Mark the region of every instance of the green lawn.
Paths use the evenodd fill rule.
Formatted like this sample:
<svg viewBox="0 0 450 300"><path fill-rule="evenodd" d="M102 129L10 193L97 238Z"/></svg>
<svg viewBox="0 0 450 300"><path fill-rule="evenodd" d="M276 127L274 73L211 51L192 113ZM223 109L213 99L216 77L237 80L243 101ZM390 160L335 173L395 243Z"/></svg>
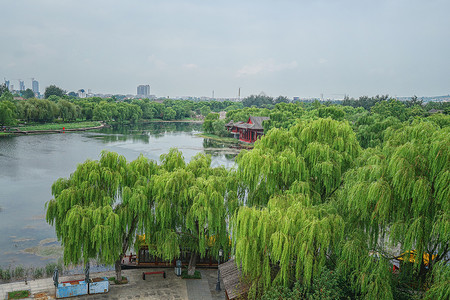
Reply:
<svg viewBox="0 0 450 300"><path fill-rule="evenodd" d="M96 121L91 121L93 122L87 122L65 123L51 123L32 125L21 126L15 127L18 129L22 131L46 130L62 130L63 128L67 129L71 129L86 128L100 126L100 122Z"/></svg>

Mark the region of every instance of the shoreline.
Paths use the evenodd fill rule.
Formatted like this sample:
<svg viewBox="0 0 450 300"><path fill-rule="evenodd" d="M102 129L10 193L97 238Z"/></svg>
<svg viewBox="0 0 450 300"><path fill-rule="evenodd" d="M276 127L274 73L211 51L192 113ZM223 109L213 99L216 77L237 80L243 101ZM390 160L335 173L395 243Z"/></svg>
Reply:
<svg viewBox="0 0 450 300"><path fill-rule="evenodd" d="M102 121L99 121L101 125L92 127L84 127L69 129L54 129L32 130L20 130L20 127L16 127L10 128L15 131L0 131L0 137L8 137L20 135L39 134L61 133L70 132L83 131L99 129L106 127L110 127L112 125L107 124ZM141 124L150 123L188 123L201 124L205 121L201 120L145 120L140 122Z"/></svg>
<svg viewBox="0 0 450 300"><path fill-rule="evenodd" d="M204 133L196 133L198 134L194 134L199 137L213 140L219 142L227 144L237 145L241 148L248 149L253 149L254 145L255 144L246 143L234 138L228 137L220 137L215 135Z"/></svg>
<svg viewBox="0 0 450 300"><path fill-rule="evenodd" d="M16 126L16 131L9 131L4 133L7 133L3 136L21 135L36 134L57 133L73 132L100 129L108 126L110 126L102 122L100 122L101 124L100 126L88 127L77 128L69 129L63 129L65 130L59 129L54 129L34 130L19 130Z"/></svg>
<svg viewBox="0 0 450 300"><path fill-rule="evenodd" d="M202 120L161 120L155 119L157 120L147 120L140 123L194 123L201 124L205 122Z"/></svg>

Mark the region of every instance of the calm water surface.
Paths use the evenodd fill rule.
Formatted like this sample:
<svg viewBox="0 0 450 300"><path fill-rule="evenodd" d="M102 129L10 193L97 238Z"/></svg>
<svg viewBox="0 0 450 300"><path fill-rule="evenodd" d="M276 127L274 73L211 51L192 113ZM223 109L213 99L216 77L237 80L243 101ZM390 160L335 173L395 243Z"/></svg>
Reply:
<svg viewBox="0 0 450 300"><path fill-rule="evenodd" d="M45 203L52 198L50 185L60 177L67 177L75 170L77 165L88 159L98 160L101 150L113 151L125 156L128 161L134 160L140 154L159 162L160 155L168 152L170 148L175 147L182 151L187 162L198 152L212 154L212 166L224 165L229 168L234 165L234 158L238 151L194 135L201 130L201 124L183 123L153 123L136 127L108 128L96 131L43 135L20 136L0 139L0 267L14 266L18 264L40 266L56 261L62 254L53 228L45 222Z"/></svg>

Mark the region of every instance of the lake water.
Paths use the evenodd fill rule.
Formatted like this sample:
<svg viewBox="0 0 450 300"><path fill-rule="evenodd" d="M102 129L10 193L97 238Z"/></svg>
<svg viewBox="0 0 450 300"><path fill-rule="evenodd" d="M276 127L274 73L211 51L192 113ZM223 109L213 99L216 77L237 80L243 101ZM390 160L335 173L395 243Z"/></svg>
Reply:
<svg viewBox="0 0 450 300"><path fill-rule="evenodd" d="M56 261L61 255L60 245L56 238L54 228L45 222L45 203L52 198L51 185L58 178L67 177L75 170L77 165L88 159L97 160L102 150L113 151L125 156L128 161L134 160L140 154L159 162L160 155L168 152L170 148L175 147L182 151L187 162L198 152L212 154L212 166L224 165L228 168L234 165L234 158L238 151L195 135L201 131L201 124L187 123L152 123L133 127L107 128L95 131L42 135L35 135L0 138L0 267L21 265L28 266L43 266L48 263Z"/></svg>

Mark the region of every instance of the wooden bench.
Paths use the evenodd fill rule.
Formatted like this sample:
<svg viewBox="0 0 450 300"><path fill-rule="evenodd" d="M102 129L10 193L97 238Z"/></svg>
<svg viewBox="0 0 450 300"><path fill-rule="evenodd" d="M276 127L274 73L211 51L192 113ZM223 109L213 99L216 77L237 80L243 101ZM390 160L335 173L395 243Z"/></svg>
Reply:
<svg viewBox="0 0 450 300"><path fill-rule="evenodd" d="M156 271L152 272L143 272L143 276L142 274L143 280L145 280L145 276L147 275L158 274L163 274L163 278L166 278L166 274L165 271Z"/></svg>

